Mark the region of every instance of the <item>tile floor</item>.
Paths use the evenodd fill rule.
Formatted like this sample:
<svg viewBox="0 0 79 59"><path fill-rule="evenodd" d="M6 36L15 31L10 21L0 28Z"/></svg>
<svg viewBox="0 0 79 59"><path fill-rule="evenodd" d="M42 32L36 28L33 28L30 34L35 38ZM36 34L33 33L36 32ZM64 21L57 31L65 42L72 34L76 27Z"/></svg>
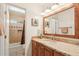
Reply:
<svg viewBox="0 0 79 59"><path fill-rule="evenodd" d="M25 54L25 50L23 46L24 45L19 45L21 46L13 47L14 48L11 47L9 51L9 55L12 56L24 56Z"/></svg>

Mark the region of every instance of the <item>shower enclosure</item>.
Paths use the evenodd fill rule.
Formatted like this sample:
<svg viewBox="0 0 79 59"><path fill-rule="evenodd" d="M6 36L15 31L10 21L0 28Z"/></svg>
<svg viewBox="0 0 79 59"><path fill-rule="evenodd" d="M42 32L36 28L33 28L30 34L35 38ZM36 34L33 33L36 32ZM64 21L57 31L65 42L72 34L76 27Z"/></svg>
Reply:
<svg viewBox="0 0 79 59"><path fill-rule="evenodd" d="M13 56L17 56L21 55L24 56L25 54L25 46L24 48L25 44L25 10L23 8L17 7L13 5L9 5L9 55Z"/></svg>

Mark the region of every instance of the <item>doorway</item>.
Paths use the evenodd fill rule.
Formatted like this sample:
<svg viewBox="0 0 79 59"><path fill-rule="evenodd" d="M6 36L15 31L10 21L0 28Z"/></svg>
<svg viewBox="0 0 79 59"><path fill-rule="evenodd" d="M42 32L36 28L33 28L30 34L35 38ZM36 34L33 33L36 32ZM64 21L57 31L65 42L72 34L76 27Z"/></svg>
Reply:
<svg viewBox="0 0 79 59"><path fill-rule="evenodd" d="M25 9L23 9L19 7L13 5L9 5L9 9L8 7L9 11L8 9L9 13L9 55L12 56L24 56L25 54Z"/></svg>

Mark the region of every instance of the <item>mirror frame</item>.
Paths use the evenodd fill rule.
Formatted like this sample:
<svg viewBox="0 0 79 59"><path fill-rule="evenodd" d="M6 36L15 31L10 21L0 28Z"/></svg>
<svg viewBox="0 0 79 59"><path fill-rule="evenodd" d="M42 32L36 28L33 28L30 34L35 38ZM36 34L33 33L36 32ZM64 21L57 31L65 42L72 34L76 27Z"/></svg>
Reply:
<svg viewBox="0 0 79 59"><path fill-rule="evenodd" d="M56 34L51 34L45 33L45 25L44 27L45 23L45 18L47 18L51 16L59 13L69 9L74 7L74 5L72 5L66 8L64 8L61 10L48 15L43 17L43 33L44 35L55 36L65 37L72 38L78 38L76 36L78 35L74 34L76 35L70 35L58 34L54 33ZM75 18L74 21L76 24ZM76 25L74 26L76 27ZM75 17L75 16L74 15L74 17ZM75 29L76 29L77 28L75 28Z"/></svg>

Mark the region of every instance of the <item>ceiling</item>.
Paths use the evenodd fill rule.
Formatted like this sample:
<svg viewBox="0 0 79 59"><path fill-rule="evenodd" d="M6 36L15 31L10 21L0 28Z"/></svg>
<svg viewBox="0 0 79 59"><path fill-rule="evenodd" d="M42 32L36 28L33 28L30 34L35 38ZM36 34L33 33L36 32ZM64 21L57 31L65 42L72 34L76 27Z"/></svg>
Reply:
<svg viewBox="0 0 79 59"><path fill-rule="evenodd" d="M37 15L39 15L47 9L54 5L56 3L13 3L13 5L17 5L17 6L27 9L25 10L30 10L30 12L32 12L36 14Z"/></svg>

